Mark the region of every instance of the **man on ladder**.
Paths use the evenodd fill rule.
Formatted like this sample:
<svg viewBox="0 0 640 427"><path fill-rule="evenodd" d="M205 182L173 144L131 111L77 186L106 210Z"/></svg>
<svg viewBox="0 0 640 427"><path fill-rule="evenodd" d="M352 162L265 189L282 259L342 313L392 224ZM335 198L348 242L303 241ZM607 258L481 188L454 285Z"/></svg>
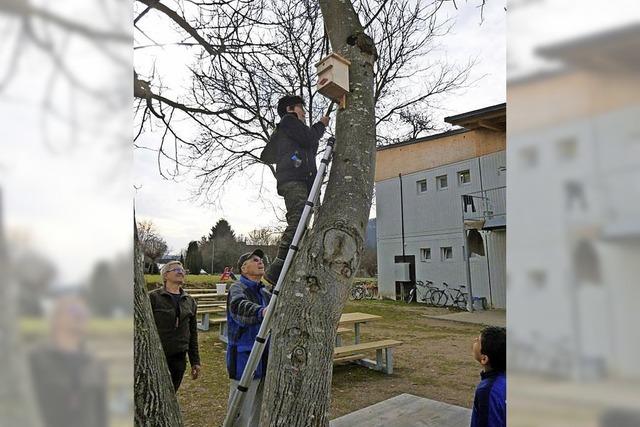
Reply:
<svg viewBox="0 0 640 427"><path fill-rule="evenodd" d="M265 163L276 164L277 193L285 199L287 226L280 241L277 256L271 264L264 277L272 286L276 285L291 243L312 185L317 172L316 163L316 156L320 139L329 123L328 115L323 117L310 128L305 123L305 111L303 99L299 96L287 95L279 100L277 110L281 120L262 153L261 158Z"/></svg>
<svg viewBox="0 0 640 427"><path fill-rule="evenodd" d="M257 335L252 328L251 335L255 340L252 346L246 346L251 350L248 359L243 355L243 369L230 369L233 373L227 414L223 427L258 426L259 411L255 411L257 403L252 388L256 387L256 395L262 393L260 382L254 386L257 377L263 378L266 365L265 355L268 350L268 338L273 311L271 306L275 305L283 283L281 272L285 274L292 262L307 225L311 212L319 196L323 179L326 174L335 143L335 138L329 138L318 169L315 164L315 156L318 146L318 141L329 121L328 115L331 111L332 103L324 117L310 129L303 124L304 110L299 97L285 97L280 100L278 111L283 118L278 129L265 148L261 157L267 163L277 163L278 179L278 191L284 196L287 207L287 219L292 230L290 235L283 236L278 257L284 255L270 271L273 287L266 307L257 311L260 321ZM231 289L227 306L229 327L228 331L229 345L233 342L231 322L234 304ZM282 182L297 182L297 190L281 191ZM305 161L305 169L312 171L304 174L288 173L289 169L302 168L302 163L297 160ZM288 111L299 124L294 125L290 118L285 118ZM249 253L242 256L262 258L261 254ZM295 145L295 141L309 142L310 146ZM287 128L291 126L290 132L275 136L280 131ZM302 137L306 135L309 139L288 140L295 136ZM293 166L286 163L288 158L296 161ZM260 279L256 273L255 280L259 287ZM299 207L291 203L299 198ZM245 273L244 266L242 270L243 278L249 271ZM282 126L287 120L291 123ZM246 264L242 258L240 264ZM229 346L228 354L233 350ZM238 382L237 375L242 374ZM261 262L256 262L259 267Z"/></svg>

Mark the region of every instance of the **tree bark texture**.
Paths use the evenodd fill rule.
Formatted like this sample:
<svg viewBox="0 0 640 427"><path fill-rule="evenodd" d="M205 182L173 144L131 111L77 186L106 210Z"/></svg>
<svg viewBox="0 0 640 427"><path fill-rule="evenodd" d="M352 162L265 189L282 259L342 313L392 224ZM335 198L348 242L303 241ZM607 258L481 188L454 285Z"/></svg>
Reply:
<svg viewBox="0 0 640 427"><path fill-rule="evenodd" d="M180 410L170 377L170 375L153 316L152 310L146 289L143 271L143 256L139 243L134 217L134 388L135 426L162 427L179 427L183 425Z"/></svg>
<svg viewBox="0 0 640 427"><path fill-rule="evenodd" d="M9 269L4 271L3 280L0 290L0 297L2 301L2 310L0 310L0 357L2 361L0 368L0 425L5 426L38 427L42 426L39 410L32 384L31 372L27 364L29 359L19 337L18 298L18 287L12 270L13 266L9 264ZM2 193L0 190L0 257L6 262L10 260L4 232Z"/></svg>
<svg viewBox="0 0 640 427"><path fill-rule="evenodd" d="M321 0L320 5L333 51L350 60L350 92L347 96L346 109L338 111L336 121L336 144L324 199L312 229L307 232L295 261L289 271L275 308L261 420L262 426L328 426L335 334L353 278L359 266L372 197L375 160L375 115L373 89L374 85L373 64L376 54L372 40L364 34L362 26L351 2L343 0Z"/></svg>

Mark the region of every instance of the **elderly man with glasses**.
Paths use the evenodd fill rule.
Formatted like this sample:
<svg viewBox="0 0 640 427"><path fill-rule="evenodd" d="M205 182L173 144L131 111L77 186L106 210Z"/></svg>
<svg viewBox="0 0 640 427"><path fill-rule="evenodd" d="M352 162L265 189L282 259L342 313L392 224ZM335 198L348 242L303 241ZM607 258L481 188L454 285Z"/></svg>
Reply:
<svg viewBox="0 0 640 427"><path fill-rule="evenodd" d="M197 329L197 304L194 298L187 294L182 287L184 283L185 271L181 263L177 261L172 261L162 266L161 273L164 287L149 292L149 296L158 332L168 365L175 391L177 391L182 381L186 368L186 356L188 352L191 368L191 375L194 380L198 378L201 368L198 348Z"/></svg>
<svg viewBox="0 0 640 427"><path fill-rule="evenodd" d="M237 388L265 314L266 309L272 295L261 282L265 270L263 261L264 253L260 248L240 256L237 267L241 275L239 280L230 286L227 301L228 344L226 358L228 372L230 379L230 399ZM264 380L266 374L268 351L268 344L254 374L252 381L246 394L238 418L233 422L233 427L258 426L260 417Z"/></svg>

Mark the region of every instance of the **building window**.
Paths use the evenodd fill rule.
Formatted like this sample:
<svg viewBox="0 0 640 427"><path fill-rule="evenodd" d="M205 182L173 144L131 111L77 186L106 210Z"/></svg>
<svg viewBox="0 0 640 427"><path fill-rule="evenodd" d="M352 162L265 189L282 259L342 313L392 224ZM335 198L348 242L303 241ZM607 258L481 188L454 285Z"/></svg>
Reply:
<svg viewBox="0 0 640 427"><path fill-rule="evenodd" d="M470 170L465 170L463 171L459 171L457 175L458 175L458 181L459 185L463 185L470 184L471 182Z"/></svg>
<svg viewBox="0 0 640 427"><path fill-rule="evenodd" d="M426 179L422 180L417 181L417 190L418 194L419 194L427 192L427 183Z"/></svg>
<svg viewBox="0 0 640 427"><path fill-rule="evenodd" d="M437 176L436 179L437 189L439 190L443 190L447 188L448 188L448 186L447 175L440 175L442 176Z"/></svg>
<svg viewBox="0 0 640 427"><path fill-rule="evenodd" d="M429 248L421 248L420 251L420 258L422 262L430 262L431 260L431 249Z"/></svg>
<svg viewBox="0 0 640 427"><path fill-rule="evenodd" d="M579 209L583 210L587 210L588 206L586 197L583 185L579 182L575 181L566 181L565 184L566 206L566 210L569 211L573 210L577 207Z"/></svg>
<svg viewBox="0 0 640 427"><path fill-rule="evenodd" d="M561 160L568 161L574 159L577 155L577 150L578 148L576 139L572 138L565 138L557 142L557 148L558 156Z"/></svg>
<svg viewBox="0 0 640 427"><path fill-rule="evenodd" d="M520 156L522 165L527 168L532 168L536 166L538 162L538 152L536 147L526 147L520 150Z"/></svg>
<svg viewBox="0 0 640 427"><path fill-rule="evenodd" d="M443 261L452 260L453 258L453 251L452 247L442 247L440 248L441 254L441 260Z"/></svg>

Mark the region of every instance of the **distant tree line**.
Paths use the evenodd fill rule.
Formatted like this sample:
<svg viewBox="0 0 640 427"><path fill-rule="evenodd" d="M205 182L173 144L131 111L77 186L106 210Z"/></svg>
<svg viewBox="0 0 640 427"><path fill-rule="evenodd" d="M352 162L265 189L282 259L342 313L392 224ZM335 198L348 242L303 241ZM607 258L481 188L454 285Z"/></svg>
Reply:
<svg viewBox="0 0 640 427"><path fill-rule="evenodd" d="M225 267L234 267L240 255L257 247L262 248L270 259L274 258L277 251L276 246L281 235L276 228L262 228L251 231L247 236L237 235L227 220L221 218L210 230L208 234L201 237L199 241L191 241L186 249L184 257L186 267L191 274L198 274L202 269L210 274L223 271Z"/></svg>
<svg viewBox="0 0 640 427"><path fill-rule="evenodd" d="M200 274L202 270L210 274L221 272L227 267L234 267L240 254L261 246L270 260L274 258L277 251L276 246L280 237L280 230L274 227L263 227L249 232L247 236L237 235L226 219L220 219L211 228L208 234L203 236L198 240L191 240L186 248L180 252L180 260L191 274ZM158 263L168 252L168 246L166 240L161 236L153 222L149 220L142 220L137 222L138 236L144 256L144 273L149 274L159 274Z"/></svg>

